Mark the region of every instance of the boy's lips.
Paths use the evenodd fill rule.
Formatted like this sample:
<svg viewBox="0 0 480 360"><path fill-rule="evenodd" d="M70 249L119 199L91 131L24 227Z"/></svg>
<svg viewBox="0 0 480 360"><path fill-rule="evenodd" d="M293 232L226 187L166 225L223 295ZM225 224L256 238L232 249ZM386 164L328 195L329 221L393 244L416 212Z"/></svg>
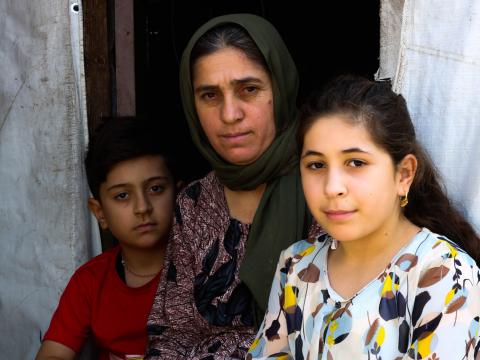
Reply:
<svg viewBox="0 0 480 360"><path fill-rule="evenodd" d="M143 223L139 225L135 226L134 230L141 232L147 232L152 230L156 227L156 223L152 222L147 222L149 223Z"/></svg>

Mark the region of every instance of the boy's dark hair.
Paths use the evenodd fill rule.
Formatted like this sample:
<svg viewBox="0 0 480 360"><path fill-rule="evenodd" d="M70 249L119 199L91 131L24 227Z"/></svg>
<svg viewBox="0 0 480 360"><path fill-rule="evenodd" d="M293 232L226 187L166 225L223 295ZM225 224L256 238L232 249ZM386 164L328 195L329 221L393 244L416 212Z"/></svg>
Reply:
<svg viewBox="0 0 480 360"><path fill-rule="evenodd" d="M88 184L93 195L96 199L99 199L99 189L101 184L105 181L110 170L117 164L123 161L149 155L161 155L174 181L176 176L176 171L174 158L167 145L161 138L166 136L161 134L161 130L152 123L146 120L132 117L118 117L116 118L106 118L102 124L97 128L91 138L85 160L85 164Z"/></svg>
<svg viewBox="0 0 480 360"><path fill-rule="evenodd" d="M394 93L388 81L371 81L361 77L344 75L337 78L327 85L322 94L314 94L301 110L298 134L298 143L301 151L305 134L319 118L332 115L340 115L354 123L361 123L366 127L375 143L387 151L396 166L407 154L414 154L419 164L408 195L409 203L405 210L404 214L411 222L420 227L425 227L436 233L446 236L458 244L478 262L480 261L480 239L471 225L453 205L446 194L436 169L427 154L417 140L406 102L402 95Z"/></svg>

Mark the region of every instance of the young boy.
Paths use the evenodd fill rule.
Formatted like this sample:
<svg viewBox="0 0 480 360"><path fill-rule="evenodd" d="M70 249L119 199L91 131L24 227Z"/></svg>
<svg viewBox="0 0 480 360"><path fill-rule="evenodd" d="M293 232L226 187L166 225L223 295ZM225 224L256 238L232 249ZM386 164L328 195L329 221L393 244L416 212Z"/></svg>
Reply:
<svg viewBox="0 0 480 360"><path fill-rule="evenodd" d="M146 329L147 319L161 275L167 240L172 221L176 188L171 167L157 132L143 121L130 118L110 119L99 128L91 142L85 162L88 182L93 195L87 203L104 230L109 229L118 241L119 245L87 262L74 273L62 295L36 359L72 359L79 353L89 336L93 337L100 353L99 359L142 359L145 352L147 338Z"/></svg>

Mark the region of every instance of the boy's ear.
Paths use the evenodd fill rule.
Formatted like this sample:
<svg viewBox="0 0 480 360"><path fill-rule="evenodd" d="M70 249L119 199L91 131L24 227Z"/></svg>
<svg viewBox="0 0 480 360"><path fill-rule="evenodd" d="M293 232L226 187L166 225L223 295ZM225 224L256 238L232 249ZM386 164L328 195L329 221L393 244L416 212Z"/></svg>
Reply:
<svg viewBox="0 0 480 360"><path fill-rule="evenodd" d="M92 197L88 199L88 206L90 210L94 215L99 223L102 229L104 230L108 229L108 224L106 220L104 215L102 206L100 202L96 199Z"/></svg>
<svg viewBox="0 0 480 360"><path fill-rule="evenodd" d="M397 169L399 177L399 191L398 195L403 196L407 194L414 179L418 164L417 159L413 154L407 154L401 161L398 165Z"/></svg>
<svg viewBox="0 0 480 360"><path fill-rule="evenodd" d="M179 179L176 183L176 193L179 193L186 185L184 181L180 180Z"/></svg>

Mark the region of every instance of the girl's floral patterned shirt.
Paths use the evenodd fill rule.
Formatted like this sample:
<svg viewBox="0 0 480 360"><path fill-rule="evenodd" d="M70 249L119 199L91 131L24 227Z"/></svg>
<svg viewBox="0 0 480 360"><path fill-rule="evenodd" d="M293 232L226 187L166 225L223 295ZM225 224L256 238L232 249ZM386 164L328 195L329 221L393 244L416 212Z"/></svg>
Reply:
<svg viewBox="0 0 480 360"><path fill-rule="evenodd" d="M331 288L328 279L326 261L332 238L327 235L295 243L281 254L271 291L267 313L255 340L248 353L247 359L414 359L447 360L480 359L479 319L480 315L480 273L475 261L453 242L424 228L395 256L384 271L350 299L344 299Z"/></svg>

